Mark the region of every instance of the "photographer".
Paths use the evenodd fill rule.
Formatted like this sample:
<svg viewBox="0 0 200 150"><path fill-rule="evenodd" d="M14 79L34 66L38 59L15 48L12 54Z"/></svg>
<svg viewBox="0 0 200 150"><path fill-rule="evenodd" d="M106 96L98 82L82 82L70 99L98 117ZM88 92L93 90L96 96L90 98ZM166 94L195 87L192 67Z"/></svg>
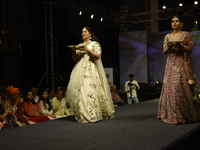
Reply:
<svg viewBox="0 0 200 150"><path fill-rule="evenodd" d="M137 91L135 91L140 89L140 88L137 81L133 79L134 77L133 73L132 75L131 73L129 76L129 82L128 80L125 84L125 91L127 94L127 98L128 104L131 104L133 100L134 102L135 103L139 103L139 101L137 97Z"/></svg>

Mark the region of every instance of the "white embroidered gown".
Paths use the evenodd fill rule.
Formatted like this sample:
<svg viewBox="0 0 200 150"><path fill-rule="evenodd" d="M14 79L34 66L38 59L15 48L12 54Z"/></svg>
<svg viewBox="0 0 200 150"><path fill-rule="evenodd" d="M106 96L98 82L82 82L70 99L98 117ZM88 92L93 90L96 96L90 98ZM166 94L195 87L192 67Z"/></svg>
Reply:
<svg viewBox="0 0 200 150"><path fill-rule="evenodd" d="M71 74L69 83L68 84L66 96L66 101L69 102L71 107L74 112L75 118L78 122L86 123L91 122L95 122L104 119L110 119L114 118L114 108L110 90L101 59L96 60L92 60L92 59L86 51L77 50L76 53L80 59L74 67ZM87 45L88 49L95 52L99 54L101 54L101 49L100 44L94 41Z"/></svg>

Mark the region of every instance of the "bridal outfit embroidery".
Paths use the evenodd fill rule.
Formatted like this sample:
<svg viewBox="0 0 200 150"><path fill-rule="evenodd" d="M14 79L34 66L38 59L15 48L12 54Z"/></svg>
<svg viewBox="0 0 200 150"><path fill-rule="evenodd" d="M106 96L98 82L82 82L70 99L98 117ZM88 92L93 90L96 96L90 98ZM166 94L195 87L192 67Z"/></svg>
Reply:
<svg viewBox="0 0 200 150"><path fill-rule="evenodd" d="M102 59L95 60L91 58L89 54L85 51L77 50L76 53L80 59L74 67L71 74L69 83L67 89L66 98L67 102L69 102L74 112L75 118L78 122L86 123L91 122L96 122L103 119L110 119L114 118L114 108L112 99L109 86L101 60ZM100 44L94 41L92 42L91 42L87 45L88 49L97 53L97 54L101 54L101 49Z"/></svg>
<svg viewBox="0 0 200 150"><path fill-rule="evenodd" d="M193 47L193 42L192 37L189 32L185 32L183 31L176 37L172 36L172 34L167 34L165 38L165 42L168 41L183 41L184 47L186 49L182 50L180 49L177 53L173 52L169 53L166 63L165 73L164 77L162 90L159 103L158 110L158 114L157 118L161 118L165 123L174 124L182 123L183 124L187 122L195 122L199 121L200 117L200 106L198 102L194 100L194 97L189 84L188 83L187 67L184 63L184 51L186 55L187 53L187 58L191 58L190 55L192 51ZM167 45L167 43L164 44L164 49L166 49Z"/></svg>

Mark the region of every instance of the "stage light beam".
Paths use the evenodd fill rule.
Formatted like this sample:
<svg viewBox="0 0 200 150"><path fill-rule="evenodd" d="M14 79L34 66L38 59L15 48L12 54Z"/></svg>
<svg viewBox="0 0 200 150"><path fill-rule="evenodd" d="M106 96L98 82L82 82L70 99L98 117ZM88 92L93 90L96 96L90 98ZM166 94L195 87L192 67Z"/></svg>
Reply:
<svg viewBox="0 0 200 150"><path fill-rule="evenodd" d="M163 9L166 9L166 6L164 4Z"/></svg>
<svg viewBox="0 0 200 150"><path fill-rule="evenodd" d="M198 1L195 1L194 4L197 5L198 5Z"/></svg>
<svg viewBox="0 0 200 150"><path fill-rule="evenodd" d="M198 24L198 20L197 19L194 23L194 26L191 31L199 31Z"/></svg>
<svg viewBox="0 0 200 150"><path fill-rule="evenodd" d="M179 6L182 7L184 5L181 3L179 3Z"/></svg>

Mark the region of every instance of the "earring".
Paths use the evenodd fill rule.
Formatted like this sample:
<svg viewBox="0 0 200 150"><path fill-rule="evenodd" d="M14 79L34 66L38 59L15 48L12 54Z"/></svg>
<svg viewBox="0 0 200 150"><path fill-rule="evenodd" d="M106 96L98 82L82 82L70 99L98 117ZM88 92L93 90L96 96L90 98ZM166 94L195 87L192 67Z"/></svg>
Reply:
<svg viewBox="0 0 200 150"><path fill-rule="evenodd" d="M89 38L90 39L92 39L91 35Z"/></svg>

